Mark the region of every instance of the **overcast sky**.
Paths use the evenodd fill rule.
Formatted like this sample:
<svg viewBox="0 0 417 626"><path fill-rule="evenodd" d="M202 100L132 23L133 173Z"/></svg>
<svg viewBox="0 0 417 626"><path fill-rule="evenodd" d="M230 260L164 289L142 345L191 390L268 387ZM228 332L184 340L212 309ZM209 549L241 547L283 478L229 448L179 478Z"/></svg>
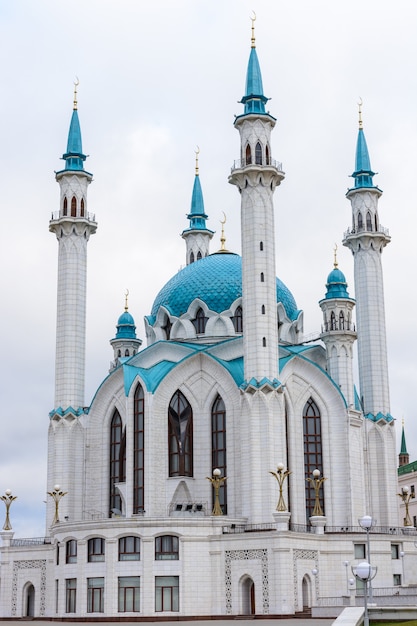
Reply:
<svg viewBox="0 0 417 626"><path fill-rule="evenodd" d="M88 273L86 406L108 370L117 318L123 310L125 289L130 290L129 305L140 337L145 340L143 317L150 312L156 293L185 262L185 244L179 235L188 224L196 145L200 147L200 173L209 228L216 231L211 250L220 248L220 221L226 212L226 248L240 253L239 193L227 181L233 160L239 157L239 134L233 127L234 114L241 114L250 41L251 11L256 11L256 39L269 111L278 119L272 140L272 156L283 163L286 178L275 194L277 259L277 275L287 284L304 313L306 335L320 330L322 315L318 303L325 293L326 278L333 265L333 246L337 242L339 266L348 278L350 296L354 296L352 254L340 243L351 222L350 203L343 197L352 180L358 123L357 102L362 97L364 127L376 183L384 192L379 205L380 222L391 231L392 241L383 254L392 411L399 431L404 417L410 460L417 459L417 426L414 393L417 377L416 351L417 269L415 178L417 169L417 3L413 0L289 0L158 0L74 0L66 3L53 0L2 0L0 4L1 111L0 124L1 228L0 232L2 360L0 383L0 493L9 487L18 498L10 511L16 536L43 536L48 414L53 407L56 306L57 242L47 229L51 213L59 209L59 190L53 171L61 169L72 109L73 81L79 77L78 102L87 170L95 174L88 195L88 210L95 213L99 228L88 245Z"/></svg>

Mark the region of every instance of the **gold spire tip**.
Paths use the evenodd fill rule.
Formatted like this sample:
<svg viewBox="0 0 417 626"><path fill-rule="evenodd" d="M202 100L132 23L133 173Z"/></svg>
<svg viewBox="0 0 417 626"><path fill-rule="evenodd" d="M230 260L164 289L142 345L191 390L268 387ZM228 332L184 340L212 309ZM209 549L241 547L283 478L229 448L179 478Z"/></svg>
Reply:
<svg viewBox="0 0 417 626"><path fill-rule="evenodd" d="M196 156L195 161L195 175L198 176L199 174L199 163L198 159L200 151L199 147L197 144L197 148L195 151Z"/></svg>
<svg viewBox="0 0 417 626"><path fill-rule="evenodd" d="M336 243L334 246L334 267L336 270L338 266L337 257L337 251L338 247Z"/></svg>
<svg viewBox="0 0 417 626"><path fill-rule="evenodd" d="M128 310L128 301L129 291L130 290L126 289L125 298L125 312L129 311Z"/></svg>
<svg viewBox="0 0 417 626"><path fill-rule="evenodd" d="M221 245L220 252L227 252L226 248L225 247L225 242L226 240L224 232L224 226L226 222L226 215L223 211L224 220L220 220L221 226L222 224L220 243L221 241Z"/></svg>
<svg viewBox="0 0 417 626"><path fill-rule="evenodd" d="M255 39L255 27L256 15L255 11L252 11L253 15L250 19L251 19L252 24L251 29L252 33L251 38L251 48L256 48Z"/></svg>
<svg viewBox="0 0 417 626"><path fill-rule="evenodd" d="M358 104L359 123L359 129L361 129L363 128L362 115L362 109L363 103L362 98L360 98Z"/></svg>
<svg viewBox="0 0 417 626"><path fill-rule="evenodd" d="M77 104L78 106L77 97L77 88L79 85L79 80L77 76L76 79L74 82L74 95L73 106L73 110L77 110Z"/></svg>

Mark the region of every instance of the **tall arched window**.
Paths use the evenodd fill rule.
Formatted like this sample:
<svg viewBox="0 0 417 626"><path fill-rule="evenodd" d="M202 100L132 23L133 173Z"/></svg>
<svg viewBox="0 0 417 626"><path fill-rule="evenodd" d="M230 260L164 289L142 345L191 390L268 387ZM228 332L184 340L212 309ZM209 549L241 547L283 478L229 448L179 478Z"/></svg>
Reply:
<svg viewBox="0 0 417 626"><path fill-rule="evenodd" d="M336 317L334 311L331 312L330 321L330 330L336 330Z"/></svg>
<svg viewBox="0 0 417 626"><path fill-rule="evenodd" d="M197 260L200 260L202 257L201 251L198 251L197 256Z"/></svg>
<svg viewBox="0 0 417 626"><path fill-rule="evenodd" d="M205 333L205 329L208 317L205 317L203 309L200 307L197 311L195 319L192 322L195 328L197 334L201 334Z"/></svg>
<svg viewBox="0 0 417 626"><path fill-rule="evenodd" d="M339 316L339 330L344 330L345 328L345 320L343 311L340 311Z"/></svg>
<svg viewBox="0 0 417 626"><path fill-rule="evenodd" d="M170 336L172 325L171 321L169 317L167 317L166 320L165 325L161 328L165 331L166 339L169 340L170 338Z"/></svg>
<svg viewBox="0 0 417 626"><path fill-rule="evenodd" d="M262 271L260 274L260 282L264 282L264 274Z"/></svg>
<svg viewBox="0 0 417 626"><path fill-rule="evenodd" d="M74 195L71 200L71 217L76 217L77 205L76 197Z"/></svg>
<svg viewBox="0 0 417 626"><path fill-rule="evenodd" d="M193 476L193 429L192 410L190 404L181 392L177 390L172 397L169 405L168 414L168 441L169 463L169 476Z"/></svg>
<svg viewBox="0 0 417 626"><path fill-rule="evenodd" d="M363 220L362 215L359 211L358 216L358 231L362 231L363 229Z"/></svg>
<svg viewBox="0 0 417 626"><path fill-rule="evenodd" d="M190 257L190 264L194 263L195 259L193 250L192 252L191 250Z"/></svg>
<svg viewBox="0 0 417 626"><path fill-rule="evenodd" d="M255 163L258 165L262 165L262 148L260 143L258 141L255 148Z"/></svg>
<svg viewBox="0 0 417 626"><path fill-rule="evenodd" d="M212 407L212 470L220 468L222 477L227 476L226 439L226 409L223 399L218 395ZM226 480L220 485L219 496L219 500L223 514L227 514L227 491Z"/></svg>
<svg viewBox="0 0 417 626"><path fill-rule="evenodd" d="M266 165L270 165L270 154L269 147L270 146L266 145L265 150L266 161Z"/></svg>
<svg viewBox="0 0 417 626"><path fill-rule="evenodd" d="M366 217L366 230L368 231L372 231L372 220L370 212L368 210Z"/></svg>
<svg viewBox="0 0 417 626"><path fill-rule="evenodd" d="M323 475L322 449L321 426L321 418L319 408L311 397L305 405L303 412L304 455L305 478L312 478L313 470L318 469ZM307 521L313 513L315 502L315 493L314 486L306 480L305 494L306 496L306 513ZM320 504L324 512L324 503L323 488L320 491Z"/></svg>
<svg viewBox="0 0 417 626"><path fill-rule="evenodd" d="M85 215L85 207L84 198L82 198L81 201L81 217L84 217Z"/></svg>
<svg viewBox="0 0 417 626"><path fill-rule="evenodd" d="M63 203L63 216L67 216L68 206L68 202L66 197L65 196Z"/></svg>
<svg viewBox="0 0 417 626"><path fill-rule="evenodd" d="M144 476L145 468L144 455L145 449L144 434L144 394L142 386L138 385L135 391L134 398L134 429L133 452L133 512L137 514L144 511Z"/></svg>
<svg viewBox="0 0 417 626"><path fill-rule="evenodd" d="M245 163L246 165L250 165L251 163L251 148L249 144L247 144L245 152Z"/></svg>
<svg viewBox="0 0 417 626"><path fill-rule="evenodd" d="M234 316L232 318L233 323L235 331L235 332L239 333L243 332L243 319L242 308L243 307L240 306L236 307Z"/></svg>
<svg viewBox="0 0 417 626"><path fill-rule="evenodd" d="M111 422L110 429L110 508L110 515L114 509L121 512L122 508L122 502L120 494L115 485L120 482L125 482L126 454L126 447L125 432L119 412L115 409Z"/></svg>

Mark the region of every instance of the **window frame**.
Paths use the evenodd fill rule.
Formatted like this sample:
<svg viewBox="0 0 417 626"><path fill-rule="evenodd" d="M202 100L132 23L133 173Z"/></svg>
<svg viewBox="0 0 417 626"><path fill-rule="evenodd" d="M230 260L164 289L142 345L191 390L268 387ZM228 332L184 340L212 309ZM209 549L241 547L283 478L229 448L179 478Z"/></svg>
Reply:
<svg viewBox="0 0 417 626"><path fill-rule="evenodd" d="M105 539L101 537L93 537L88 540L87 549L87 560L89 563L96 562L105 562Z"/></svg>
<svg viewBox="0 0 417 626"><path fill-rule="evenodd" d="M179 612L179 576L155 576L155 612Z"/></svg>
<svg viewBox="0 0 417 626"><path fill-rule="evenodd" d="M140 576L120 576L118 579L118 613L133 612L140 612ZM122 581L126 582L131 581L137 581L136 585L121 584Z"/></svg>
<svg viewBox="0 0 417 626"><path fill-rule="evenodd" d="M104 577L88 577L87 580L87 613L104 613L104 592L105 586L104 581Z"/></svg>
<svg viewBox="0 0 417 626"><path fill-rule="evenodd" d="M66 541L65 553L66 552L65 556L65 560L66 564L77 563L77 555L78 547L77 540L75 539L70 539Z"/></svg>
<svg viewBox="0 0 417 626"><path fill-rule="evenodd" d="M168 535L166 534L155 537L155 560L179 560L179 537L175 535Z"/></svg>
<svg viewBox="0 0 417 626"><path fill-rule="evenodd" d="M118 561L140 561L141 552L140 547L140 537L133 535L128 535L119 538L118 545ZM128 550L130 543L133 543L133 550Z"/></svg>

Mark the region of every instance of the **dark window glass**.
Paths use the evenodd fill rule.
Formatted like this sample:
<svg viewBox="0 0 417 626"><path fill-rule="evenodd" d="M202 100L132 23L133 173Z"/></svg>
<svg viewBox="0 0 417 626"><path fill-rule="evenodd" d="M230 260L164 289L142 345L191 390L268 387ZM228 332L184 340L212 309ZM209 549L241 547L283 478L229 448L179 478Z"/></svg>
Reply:
<svg viewBox="0 0 417 626"><path fill-rule="evenodd" d="M227 476L226 453L226 409L223 399L218 395L212 407L212 470L216 469L220 469L223 477ZM227 486L225 480L221 485L219 491L219 500L223 514L227 514ZM213 497L214 499L214 490Z"/></svg>
<svg viewBox="0 0 417 626"><path fill-rule="evenodd" d="M235 309L235 313L232 319L235 331L239 333L243 332L243 321L242 308L243 307L239 306Z"/></svg>
<svg viewBox="0 0 417 626"><path fill-rule="evenodd" d="M246 165L250 165L252 161L251 156L251 149L249 144L247 144L245 154L245 163Z"/></svg>
<svg viewBox="0 0 417 626"><path fill-rule="evenodd" d="M133 510L136 514L144 511L144 469L145 471L144 460L145 445L144 438L144 394L142 386L138 385L135 391L134 400L134 448L133 453L134 457L133 478Z"/></svg>
<svg viewBox="0 0 417 626"><path fill-rule="evenodd" d="M77 541L73 539L72 540L68 540L66 543L66 563L76 563L77 561Z"/></svg>
<svg viewBox="0 0 417 626"><path fill-rule="evenodd" d="M122 500L119 492L115 485L120 482L125 482L126 452L126 445L125 432L120 415L115 409L110 426L110 500L109 504L110 512L110 516L114 513L121 515L122 505Z"/></svg>
<svg viewBox="0 0 417 626"><path fill-rule="evenodd" d="M118 612L140 612L140 576L127 576L118 578Z"/></svg>
<svg viewBox="0 0 417 626"><path fill-rule="evenodd" d="M71 217L76 217L77 203L75 196L73 196L71 200Z"/></svg>
<svg viewBox="0 0 417 626"><path fill-rule="evenodd" d="M66 604L65 613L76 613L76 591L77 581L74 577L70 579L66 579L65 584L66 592L66 596L65 600Z"/></svg>
<svg viewBox="0 0 417 626"><path fill-rule="evenodd" d="M258 141L255 148L255 161L257 165L262 165L262 148L260 143Z"/></svg>
<svg viewBox="0 0 417 626"><path fill-rule="evenodd" d="M197 334L204 334L206 325L208 317L205 317L204 312L202 308L198 308L195 319L192 322L195 328Z"/></svg>
<svg viewBox="0 0 417 626"><path fill-rule="evenodd" d="M155 612L170 611L179 611L179 576L159 576L155 578Z"/></svg>
<svg viewBox="0 0 417 626"><path fill-rule="evenodd" d="M132 560L140 560L140 538L135 536L127 536L119 539L119 561Z"/></svg>
<svg viewBox="0 0 417 626"><path fill-rule="evenodd" d="M179 560L179 541L177 536L167 535L155 537L155 560Z"/></svg>
<svg viewBox="0 0 417 626"><path fill-rule="evenodd" d="M313 470L318 469L323 475L322 450L321 427L321 418L319 410L314 400L310 398L305 405L303 413L304 453L305 478L312 478ZM307 520L313 513L315 502L315 490L313 485L306 480L306 486L305 490L306 496L306 510ZM320 506L324 512L324 504L323 487L320 490Z"/></svg>
<svg viewBox="0 0 417 626"><path fill-rule="evenodd" d="M63 207L63 215L66 216L67 216L68 206L68 202L66 197L64 198Z"/></svg>
<svg viewBox="0 0 417 626"><path fill-rule="evenodd" d="M103 576L98 578L87 578L87 612L90 613L97 612L104 613L104 580Z"/></svg>
<svg viewBox="0 0 417 626"><path fill-rule="evenodd" d="M169 461L169 476L193 476L193 429L192 410L190 405L184 395L178 390L173 396L170 402L168 412L168 439Z"/></svg>
<svg viewBox="0 0 417 626"><path fill-rule="evenodd" d="M96 537L88 540L88 562L93 562L104 561L105 555L105 540L102 538Z"/></svg>

